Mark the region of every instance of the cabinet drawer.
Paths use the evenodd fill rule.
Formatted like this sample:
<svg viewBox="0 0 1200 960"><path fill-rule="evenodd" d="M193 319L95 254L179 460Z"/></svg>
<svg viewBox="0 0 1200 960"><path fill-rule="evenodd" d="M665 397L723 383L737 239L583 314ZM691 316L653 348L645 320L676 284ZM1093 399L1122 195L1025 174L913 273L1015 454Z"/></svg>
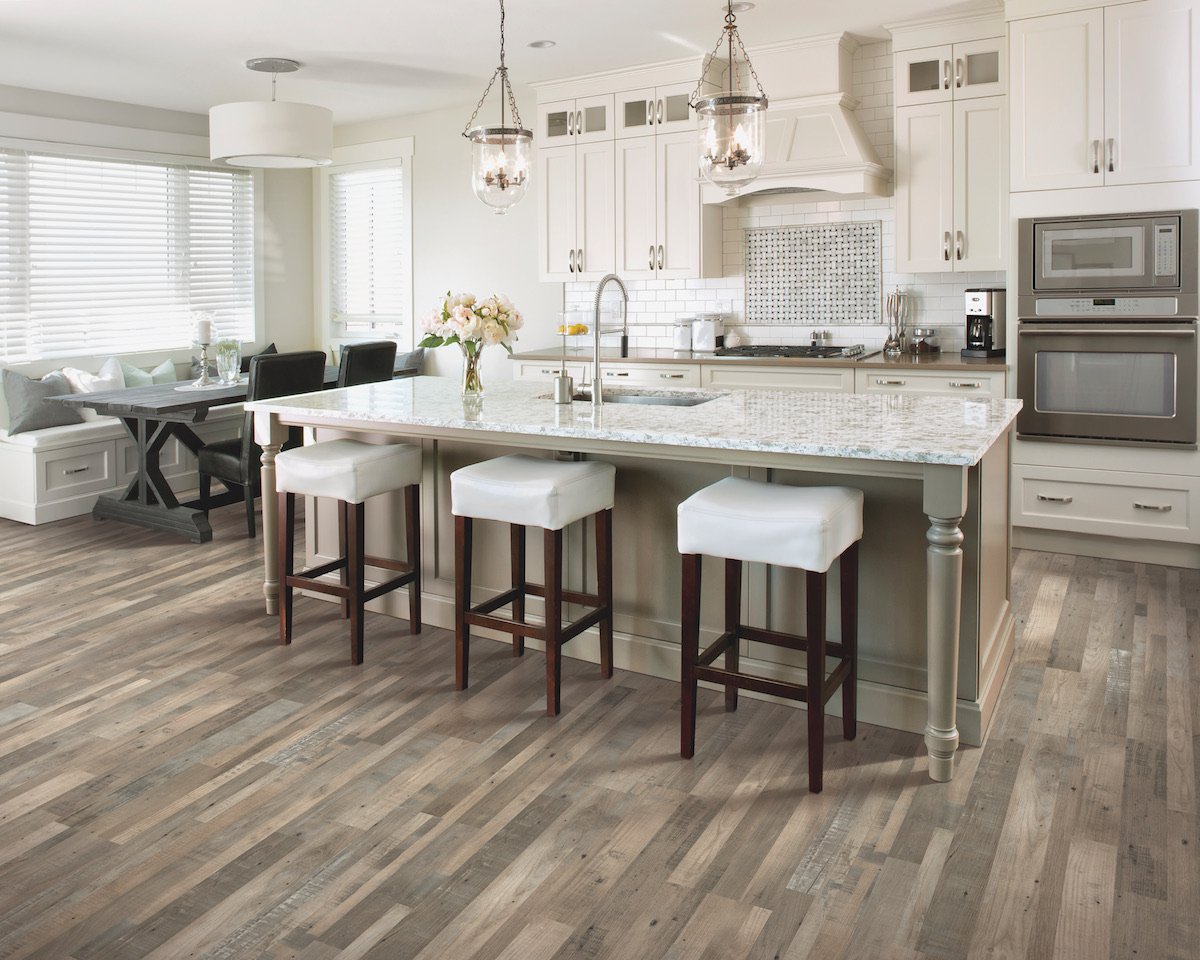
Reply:
<svg viewBox="0 0 1200 960"><path fill-rule="evenodd" d="M542 361L514 361L514 380L551 381L560 371L562 365L555 361L546 360ZM577 385L581 383L588 366L585 362L569 361L565 365L566 372L575 379Z"/></svg>
<svg viewBox="0 0 1200 960"><path fill-rule="evenodd" d="M854 391L854 371L848 367L810 367L750 366L735 362L703 364L703 386L714 388L780 389L843 392L849 393Z"/></svg>
<svg viewBox="0 0 1200 960"><path fill-rule="evenodd" d="M38 502L49 501L92 492L109 490L119 483L116 466L116 441L108 441L49 452L38 458Z"/></svg>
<svg viewBox="0 0 1200 960"><path fill-rule="evenodd" d="M937 373L928 371L862 369L855 371L855 393L939 394L1004 398L1004 374L999 371L982 373L967 372Z"/></svg>
<svg viewBox="0 0 1200 960"><path fill-rule="evenodd" d="M1015 525L1102 535L1188 542L1198 542L1194 513L1200 486L1200 478L1013 464L1013 521Z"/></svg>
<svg viewBox="0 0 1200 960"><path fill-rule="evenodd" d="M616 365L601 364L601 378L604 383L618 385L627 383L643 385L700 387L700 366L696 364L640 364Z"/></svg>

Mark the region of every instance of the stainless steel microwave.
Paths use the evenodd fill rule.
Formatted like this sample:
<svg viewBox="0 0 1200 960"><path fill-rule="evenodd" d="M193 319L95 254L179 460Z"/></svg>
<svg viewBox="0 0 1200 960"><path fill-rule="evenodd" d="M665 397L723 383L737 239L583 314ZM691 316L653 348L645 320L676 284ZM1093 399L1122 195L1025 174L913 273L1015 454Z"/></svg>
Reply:
<svg viewBox="0 0 1200 960"><path fill-rule="evenodd" d="M1120 291L1126 294L1178 292L1185 283L1188 267L1196 261L1198 215L1196 209L1150 213L1024 219L1019 222L1019 248L1022 252L1021 272L1025 274L1024 293L1076 291L1080 293Z"/></svg>

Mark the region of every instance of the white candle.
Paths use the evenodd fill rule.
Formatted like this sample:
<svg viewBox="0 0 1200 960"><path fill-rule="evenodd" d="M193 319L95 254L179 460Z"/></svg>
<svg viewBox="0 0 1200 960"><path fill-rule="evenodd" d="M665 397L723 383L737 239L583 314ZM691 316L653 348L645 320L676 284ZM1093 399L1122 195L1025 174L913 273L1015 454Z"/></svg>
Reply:
<svg viewBox="0 0 1200 960"><path fill-rule="evenodd" d="M208 319L199 319L196 324L196 333L197 343L202 344L208 344L212 343L212 321Z"/></svg>

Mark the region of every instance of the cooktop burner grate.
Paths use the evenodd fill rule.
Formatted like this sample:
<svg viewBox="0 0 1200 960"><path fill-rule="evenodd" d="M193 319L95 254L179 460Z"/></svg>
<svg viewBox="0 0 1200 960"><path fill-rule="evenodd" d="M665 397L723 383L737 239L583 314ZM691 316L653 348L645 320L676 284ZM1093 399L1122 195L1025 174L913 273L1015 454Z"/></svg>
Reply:
<svg viewBox="0 0 1200 960"><path fill-rule="evenodd" d="M721 348L715 351L714 356L736 358L761 358L765 359L790 358L820 359L839 358L857 358L864 355L865 347L861 344L846 346L812 344L795 346L779 345L749 345Z"/></svg>

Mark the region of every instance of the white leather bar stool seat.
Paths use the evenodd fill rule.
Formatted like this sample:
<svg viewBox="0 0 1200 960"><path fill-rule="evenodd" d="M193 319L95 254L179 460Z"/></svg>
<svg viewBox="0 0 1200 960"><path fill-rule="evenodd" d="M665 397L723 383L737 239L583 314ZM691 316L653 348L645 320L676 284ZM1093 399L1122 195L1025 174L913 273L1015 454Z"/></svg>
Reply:
<svg viewBox="0 0 1200 960"><path fill-rule="evenodd" d="M360 503L377 495L403 489L421 481L421 449L415 446L402 444L375 444L349 439L337 439L303 446L278 453L275 462L277 490L301 495L327 497L349 503Z"/></svg>
<svg viewBox="0 0 1200 960"><path fill-rule="evenodd" d="M504 522L522 526L534 526L549 530L560 530L575 521L611 508L614 502L615 468L610 464L589 461L562 462L521 455L509 455L463 467L451 474L451 511L453 515Z"/></svg>
<svg viewBox="0 0 1200 960"><path fill-rule="evenodd" d="M699 491L678 506L678 547L680 554L698 554L798 568L823 573L852 544L863 537L863 492L857 489L841 487L796 487L729 477Z"/></svg>

